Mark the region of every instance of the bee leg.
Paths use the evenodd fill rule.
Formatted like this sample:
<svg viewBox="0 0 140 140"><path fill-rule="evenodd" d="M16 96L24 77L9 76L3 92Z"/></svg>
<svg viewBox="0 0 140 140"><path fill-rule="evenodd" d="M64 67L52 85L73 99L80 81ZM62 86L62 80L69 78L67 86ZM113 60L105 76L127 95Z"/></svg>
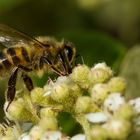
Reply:
<svg viewBox="0 0 140 140"><path fill-rule="evenodd" d="M6 108L6 112L7 111L10 105L14 99L16 90L16 83L18 71L18 67L15 67L13 70L8 82L8 88L6 97L8 102L9 102Z"/></svg>
<svg viewBox="0 0 140 140"><path fill-rule="evenodd" d="M62 51L61 53L60 51L60 57L62 61L62 64L65 70L65 75L67 75L71 73L72 71L72 69L67 57L66 51Z"/></svg>
<svg viewBox="0 0 140 140"><path fill-rule="evenodd" d="M20 66L14 68L9 79L8 84L8 88L6 97L8 102L9 102L6 108L6 112L7 111L10 105L14 99L16 90L16 82L17 78L18 70L21 69L28 72L33 70L28 68L27 68L21 65L18 65ZM30 76L29 78L25 73L23 74L22 72L22 76L25 84L28 90L31 91L33 88L33 84L31 78L30 80Z"/></svg>
<svg viewBox="0 0 140 140"><path fill-rule="evenodd" d="M64 74L56 68L55 68L51 62L50 60L49 62L49 59L45 57L42 58L44 62L48 64L53 70L54 72L61 76L64 76Z"/></svg>
<svg viewBox="0 0 140 140"><path fill-rule="evenodd" d="M22 73L22 77L27 89L30 91L33 89L33 83L31 79L28 75L23 72ZM30 68L24 67L26 66L18 65L18 67L24 71L29 72L33 70Z"/></svg>
<svg viewBox="0 0 140 140"><path fill-rule="evenodd" d="M19 68L27 72L31 72L33 70L30 68L28 68L22 65L18 65L18 69Z"/></svg>
<svg viewBox="0 0 140 140"><path fill-rule="evenodd" d="M33 83L31 79L28 75L23 72L22 75L22 77L27 89L30 91L33 89Z"/></svg>

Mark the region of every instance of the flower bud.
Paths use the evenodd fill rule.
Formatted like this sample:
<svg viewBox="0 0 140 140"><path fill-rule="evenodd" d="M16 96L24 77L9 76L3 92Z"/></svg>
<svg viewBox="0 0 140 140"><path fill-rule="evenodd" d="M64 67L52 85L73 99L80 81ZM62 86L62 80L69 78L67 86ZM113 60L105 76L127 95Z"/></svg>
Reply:
<svg viewBox="0 0 140 140"><path fill-rule="evenodd" d="M41 127L41 129L45 131L52 130L57 130L58 128L57 119L54 117L45 117L41 118L41 119L39 123L39 127Z"/></svg>
<svg viewBox="0 0 140 140"><path fill-rule="evenodd" d="M44 90L41 88L34 88L31 92L31 99L34 104L42 106L47 106L49 103L49 97L45 96ZM50 92L49 90L48 92Z"/></svg>
<svg viewBox="0 0 140 140"><path fill-rule="evenodd" d="M69 87L67 84L60 83L60 84L55 83L55 84L52 89L51 98L58 103L61 103L65 102L67 98L68 98L70 94Z"/></svg>
<svg viewBox="0 0 140 140"><path fill-rule="evenodd" d="M91 96L94 102L98 104L98 105L102 104L104 100L105 100L109 93L108 88L109 87L105 84L96 84L91 90Z"/></svg>
<svg viewBox="0 0 140 140"><path fill-rule="evenodd" d="M5 111L7 118L11 120L18 121L33 121L34 123L34 119L35 119L33 115L29 111L27 108L28 108L26 104L25 106L25 103L23 99L21 98L20 98L17 100L12 102L9 107L8 110L9 111ZM6 104L8 103L6 101L5 106L7 106Z"/></svg>
<svg viewBox="0 0 140 140"><path fill-rule="evenodd" d="M122 119L124 119L130 121L134 118L135 114L135 112L133 108L133 107L126 103L127 104L124 104L116 111L114 115L115 115L115 117Z"/></svg>
<svg viewBox="0 0 140 140"><path fill-rule="evenodd" d="M105 140L109 137L108 136L105 129L100 126L95 126L91 128L90 133L92 140Z"/></svg>
<svg viewBox="0 0 140 140"><path fill-rule="evenodd" d="M83 93L79 86L74 82L72 80L70 77L62 76L60 78L59 76L56 82L56 84L60 85L59 84L61 85L64 84L68 86L70 92L70 96L77 97L81 95Z"/></svg>
<svg viewBox="0 0 140 140"><path fill-rule="evenodd" d="M114 118L112 119L103 126L105 128L110 139L126 139L128 136L132 128L131 129L131 124L130 122L123 119Z"/></svg>
<svg viewBox="0 0 140 140"><path fill-rule="evenodd" d="M113 74L113 72L110 67L107 66L105 62L101 63L99 63L94 66L93 69L102 69L108 72L111 77Z"/></svg>
<svg viewBox="0 0 140 140"><path fill-rule="evenodd" d="M57 114L53 109L52 107L45 107L47 108L42 108L40 111L40 116L41 118L46 117L56 117L56 113Z"/></svg>
<svg viewBox="0 0 140 140"><path fill-rule="evenodd" d="M126 87L126 82L123 78L119 77L113 77L108 83L109 91L112 92L118 92L123 93Z"/></svg>
<svg viewBox="0 0 140 140"><path fill-rule="evenodd" d="M88 67L85 65L80 65L74 68L72 73L71 76L72 80L82 87L82 88L86 89L89 88L90 84L89 79L89 75L90 71L89 67Z"/></svg>
<svg viewBox="0 0 140 140"><path fill-rule="evenodd" d="M89 74L89 78L91 83L94 84L101 83L107 81L111 76L112 78L113 73L111 69L104 63L100 63L96 65L92 68L91 69L90 73Z"/></svg>
<svg viewBox="0 0 140 140"><path fill-rule="evenodd" d="M98 110L98 106L94 103L90 97L86 96L82 96L78 98L76 102L75 111L77 113L81 113L94 112Z"/></svg>

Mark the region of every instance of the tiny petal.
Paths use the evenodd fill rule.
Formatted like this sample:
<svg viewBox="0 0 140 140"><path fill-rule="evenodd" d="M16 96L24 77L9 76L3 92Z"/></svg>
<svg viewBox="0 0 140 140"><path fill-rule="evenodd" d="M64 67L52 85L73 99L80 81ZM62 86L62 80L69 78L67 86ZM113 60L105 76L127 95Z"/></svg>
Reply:
<svg viewBox="0 0 140 140"><path fill-rule="evenodd" d="M86 136L83 134L78 134L74 136L70 139L73 140L86 140Z"/></svg>
<svg viewBox="0 0 140 140"><path fill-rule="evenodd" d="M105 113L101 112L96 112L98 113L90 113L86 114L86 118L87 118L89 122L94 123L103 123L107 121L108 119L107 115Z"/></svg>
<svg viewBox="0 0 140 140"><path fill-rule="evenodd" d="M30 135L29 137L28 133L23 133L18 140L31 140Z"/></svg>
<svg viewBox="0 0 140 140"><path fill-rule="evenodd" d="M92 68L96 69L101 68L102 69L106 69L107 66L105 62L100 63L97 64Z"/></svg>
<svg viewBox="0 0 140 140"><path fill-rule="evenodd" d="M42 137L41 140L61 140L62 138L62 133L59 131L50 131L46 132Z"/></svg>
<svg viewBox="0 0 140 140"><path fill-rule="evenodd" d="M51 91L47 91L46 94L45 92L43 96L45 97L50 95L51 93Z"/></svg>

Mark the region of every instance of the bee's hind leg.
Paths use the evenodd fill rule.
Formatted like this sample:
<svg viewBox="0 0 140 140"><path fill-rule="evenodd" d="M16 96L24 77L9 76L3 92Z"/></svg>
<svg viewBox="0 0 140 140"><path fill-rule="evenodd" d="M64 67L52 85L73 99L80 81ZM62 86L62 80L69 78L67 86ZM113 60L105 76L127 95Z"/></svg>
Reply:
<svg viewBox="0 0 140 140"><path fill-rule="evenodd" d="M23 72L22 75L22 77L27 89L30 91L34 88L33 85L33 83L31 79L28 75Z"/></svg>
<svg viewBox="0 0 140 140"><path fill-rule="evenodd" d="M31 79L25 72L29 72L33 70L31 69L21 65L18 65L18 66L22 71L22 77L26 87L30 92L33 88L33 83Z"/></svg>
<svg viewBox="0 0 140 140"><path fill-rule="evenodd" d="M8 82L8 86L6 98L7 98L8 104L6 108L6 112L7 111L10 105L14 99L16 90L16 83L18 71L18 67L15 67L13 70Z"/></svg>

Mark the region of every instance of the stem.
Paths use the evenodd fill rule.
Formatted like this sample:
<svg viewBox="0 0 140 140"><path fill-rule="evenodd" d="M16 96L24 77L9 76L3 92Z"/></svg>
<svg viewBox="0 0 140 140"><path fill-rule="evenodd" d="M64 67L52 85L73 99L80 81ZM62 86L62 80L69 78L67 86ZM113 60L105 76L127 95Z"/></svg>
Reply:
<svg viewBox="0 0 140 140"><path fill-rule="evenodd" d="M82 126L85 133L86 137L87 140L91 140L90 131L90 125L86 118L85 118L84 114L79 114L75 116L76 119L80 124Z"/></svg>

